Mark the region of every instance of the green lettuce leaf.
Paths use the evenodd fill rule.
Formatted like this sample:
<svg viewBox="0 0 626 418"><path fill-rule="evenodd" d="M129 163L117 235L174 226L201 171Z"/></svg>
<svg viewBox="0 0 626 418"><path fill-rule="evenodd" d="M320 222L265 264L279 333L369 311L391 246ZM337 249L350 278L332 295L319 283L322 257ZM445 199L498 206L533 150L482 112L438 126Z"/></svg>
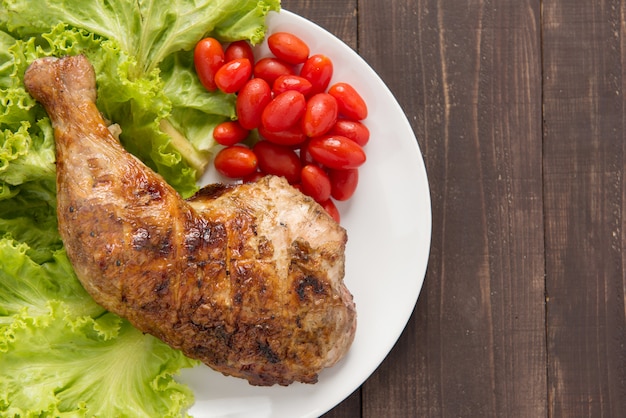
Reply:
<svg viewBox="0 0 626 418"><path fill-rule="evenodd" d="M123 51L137 59L140 73L150 73L166 56L181 50L191 50L204 35L211 34L225 41L248 39L255 45L264 38L266 28L264 18L270 10L279 11L280 5L279 0L178 0L174 1L148 0L131 1L125 0L94 0L87 2L80 0L5 0L0 11L7 15L5 26L22 37L42 33L62 22L117 42Z"/></svg>
<svg viewBox="0 0 626 418"><path fill-rule="evenodd" d="M30 182L13 188L5 184L0 195L0 237L9 236L19 242L27 245L26 251L29 258L39 264L43 263L52 259L55 252L63 248L62 242L57 232L56 195L54 178L38 182ZM15 267L15 262L6 257L0 257L0 268L7 271Z"/></svg>
<svg viewBox="0 0 626 418"><path fill-rule="evenodd" d="M0 389L0 415L5 416L138 416L179 416L194 400L190 389L177 383L172 377L182 368L197 364L153 337L137 331L126 321L106 311L90 298L77 280L64 250L55 251L50 261L39 264L28 257L28 246L7 237L0 239L0 257L3 261L3 267L0 271Z"/></svg>
<svg viewBox="0 0 626 418"><path fill-rule="evenodd" d="M29 416L132 417L180 417L183 410L189 407L193 399L190 389L176 382L173 377L181 367L189 367L194 363L179 353L173 357L171 349L154 337L144 335L109 312L96 320L89 317L71 324L65 321L62 303L51 304L50 314L45 317L16 319L12 331L13 341L7 344L7 352L0 357L0 367L3 371L0 381L0 411L3 416L25 417ZM112 329L116 329L115 338L107 338L106 333Z"/></svg>
<svg viewBox="0 0 626 418"><path fill-rule="evenodd" d="M42 315L47 314L49 301L56 299L62 300L67 308L69 317L88 315L98 316L104 313L104 309L100 307L90 298L77 280L69 260L62 249L55 251L50 260L41 264L34 261L28 256L28 245L14 240L10 237L5 237L0 240L0 256L4 262L0 275L0 321L11 322L14 315L21 314L26 317L34 318Z"/></svg>
<svg viewBox="0 0 626 418"><path fill-rule="evenodd" d="M164 82L163 90L167 97L171 98L172 111L168 121L191 142L196 149L202 152L210 152L214 144L212 137L213 128L219 123L227 119L236 119L235 106L236 96L231 94L225 94L217 90L212 94L207 94L205 89L200 82L194 70L193 61L193 54L183 51L167 57L161 65L161 76Z"/></svg>
<svg viewBox="0 0 626 418"><path fill-rule="evenodd" d="M215 145L212 135L213 128L219 123L234 116L234 96L204 91L193 75L193 46L204 36L214 36L225 42L247 38L252 44L262 41L266 31L265 20L267 13L280 10L280 0L253 1L249 0L181 0L164 2L156 0L97 0L86 2L79 0L8 0L0 3L0 27L7 32L0 36L0 45L6 45L12 67L0 66L0 83L4 78L13 80L14 95L28 96L21 87L23 74L28 64L38 56L49 55L57 56L84 53L96 68L98 87L98 106L108 120L120 125L122 132L120 139L123 145L161 175L186 198L197 191L196 182L211 159L211 152ZM26 112L33 106L27 101ZM19 40L11 46L11 38Z"/></svg>
<svg viewBox="0 0 626 418"><path fill-rule="evenodd" d="M0 180L12 185L17 185L32 181L55 177L54 139L50 125L46 124L39 126L36 133L29 133L30 123L23 120L16 131L6 130L0 132Z"/></svg>

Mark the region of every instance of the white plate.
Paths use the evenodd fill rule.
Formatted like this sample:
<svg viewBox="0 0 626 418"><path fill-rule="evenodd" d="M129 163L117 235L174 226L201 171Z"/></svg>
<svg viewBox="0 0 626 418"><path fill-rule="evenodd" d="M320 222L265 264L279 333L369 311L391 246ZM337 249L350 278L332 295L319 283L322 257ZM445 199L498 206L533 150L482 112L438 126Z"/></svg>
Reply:
<svg viewBox="0 0 626 418"><path fill-rule="evenodd" d="M224 376L204 366L184 370L179 380L190 385L195 394L196 402L189 412L193 417L270 417L274 418L317 417L331 409L352 393L373 373L390 351L402 332L412 312L423 283L430 245L431 223L430 196L424 164L415 136L401 108L390 91L368 64L339 39L308 20L283 10L268 17L269 33L280 31L292 32L308 43L312 53L325 53L334 63L333 82L344 81L351 83L365 99L369 113L365 122L372 134L366 148L368 160L361 168L358 189L349 201L338 204L342 219L341 223L347 230L349 238L346 253L346 284L353 294L357 306L358 324L354 342L347 356L332 368L323 371L315 385L296 384L286 387L254 387L241 379ZM260 55L267 54L267 45L261 45L257 51ZM209 173L205 181L216 180L215 173Z"/></svg>

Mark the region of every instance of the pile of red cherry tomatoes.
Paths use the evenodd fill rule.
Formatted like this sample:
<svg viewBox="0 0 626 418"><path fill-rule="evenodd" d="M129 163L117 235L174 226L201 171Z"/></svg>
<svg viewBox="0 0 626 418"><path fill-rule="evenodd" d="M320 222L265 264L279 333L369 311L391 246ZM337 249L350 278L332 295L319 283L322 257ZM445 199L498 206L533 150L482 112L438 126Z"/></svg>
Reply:
<svg viewBox="0 0 626 418"><path fill-rule="evenodd" d="M330 85L333 72L333 62L323 54L310 55L309 46L294 34L279 31L268 37L267 42L272 55L255 61L251 45L245 41L237 41L224 46L215 38L205 38L196 45L194 52L195 69L202 84L209 91L219 90L237 95L236 106L237 120L223 122L214 129L213 135L217 143L224 146L217 154L214 160L215 169L224 176L246 182L255 180L267 174L282 176L291 184L320 203L332 217L339 222L340 215L333 200L344 201L352 196L358 184L358 168L367 160L363 148L369 140L369 130L362 122L367 116L367 106L360 94L348 83L340 82ZM250 146L243 144L254 130L256 142Z"/></svg>

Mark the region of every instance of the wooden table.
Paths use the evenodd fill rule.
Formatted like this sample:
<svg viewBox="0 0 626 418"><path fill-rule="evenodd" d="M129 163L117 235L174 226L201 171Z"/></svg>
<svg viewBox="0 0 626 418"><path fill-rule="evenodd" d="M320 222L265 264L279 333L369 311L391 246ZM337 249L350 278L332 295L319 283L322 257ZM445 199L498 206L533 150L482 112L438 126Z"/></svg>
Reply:
<svg viewBox="0 0 626 418"><path fill-rule="evenodd" d="M626 228L626 133L626 0L351 0L333 1L283 0L283 7L318 23L359 52L383 78L406 112L422 150L430 182L433 222L431 253L425 283L410 322L388 358L358 391L326 415L330 417L626 417Z"/></svg>

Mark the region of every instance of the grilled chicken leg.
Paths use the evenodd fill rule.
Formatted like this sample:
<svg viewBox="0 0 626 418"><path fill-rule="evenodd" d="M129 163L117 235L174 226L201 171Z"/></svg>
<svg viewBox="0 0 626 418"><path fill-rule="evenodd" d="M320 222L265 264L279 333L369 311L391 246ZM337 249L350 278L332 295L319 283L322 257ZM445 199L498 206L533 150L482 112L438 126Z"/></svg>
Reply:
<svg viewBox="0 0 626 418"><path fill-rule="evenodd" d="M140 330L151 334L222 373L247 379L253 385L287 385L295 381L315 383L322 368L332 366L347 352L355 333L356 315L352 296L343 283L346 234L317 204L288 185L284 179L268 176L256 183L233 186L215 185L207 187L189 200L183 200L163 179L126 151L109 131L96 106L95 73L85 56L61 58L43 58L32 63L25 75L26 89L46 108L54 128L57 157L58 220L60 233L79 280L94 299L105 308L127 319Z"/></svg>

